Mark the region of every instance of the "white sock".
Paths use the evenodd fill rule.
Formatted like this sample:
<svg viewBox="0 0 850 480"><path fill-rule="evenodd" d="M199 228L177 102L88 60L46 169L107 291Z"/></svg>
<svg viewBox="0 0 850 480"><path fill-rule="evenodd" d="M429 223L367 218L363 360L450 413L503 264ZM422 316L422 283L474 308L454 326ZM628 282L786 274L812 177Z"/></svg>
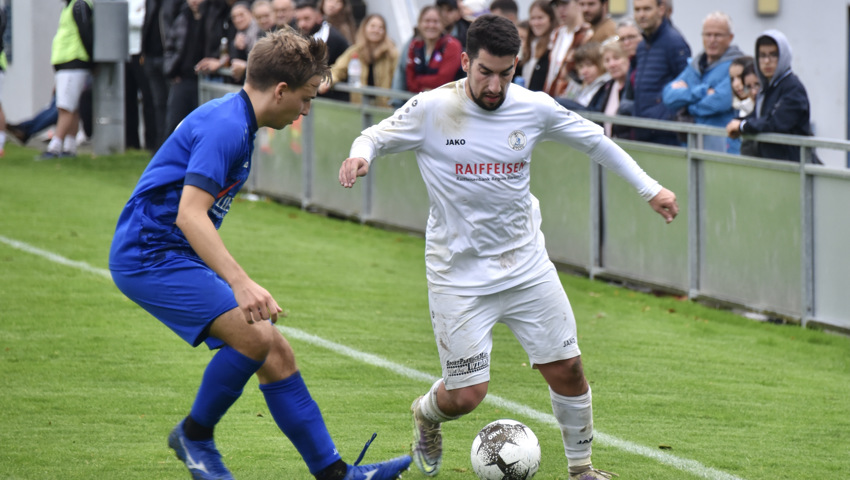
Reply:
<svg viewBox="0 0 850 480"><path fill-rule="evenodd" d="M571 397L563 396L556 393L550 389L550 396L554 415L560 426L567 459L572 474L585 470L590 467L593 434L592 397L590 387L587 393L579 396Z"/></svg>
<svg viewBox="0 0 850 480"><path fill-rule="evenodd" d="M442 379L435 382L427 394L423 396L419 403L419 414L426 419L434 423L442 423L448 421L454 420L461 417L462 415L452 417L447 415L438 408L437 401L437 390L442 383Z"/></svg>
<svg viewBox="0 0 850 480"><path fill-rule="evenodd" d="M47 151L59 155L62 151L62 140L58 138L54 135L51 139L47 147Z"/></svg>
<svg viewBox="0 0 850 480"><path fill-rule="evenodd" d="M62 151L74 154L77 149L76 135L67 135L64 140Z"/></svg>

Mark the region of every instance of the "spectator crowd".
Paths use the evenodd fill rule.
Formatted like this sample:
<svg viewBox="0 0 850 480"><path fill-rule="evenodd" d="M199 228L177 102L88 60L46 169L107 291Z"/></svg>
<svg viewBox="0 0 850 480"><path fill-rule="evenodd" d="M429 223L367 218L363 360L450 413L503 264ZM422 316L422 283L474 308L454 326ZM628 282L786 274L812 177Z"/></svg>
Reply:
<svg viewBox="0 0 850 480"><path fill-rule="evenodd" d="M534 0L523 16L514 0L492 0L489 4L471 0L438 0L419 11L414 30L404 44L398 47L387 34L387 19L378 14L369 14L366 0L129 0L130 59L126 66L126 146L156 151L164 140L198 104L199 77L240 85L244 80L248 53L260 37L279 29L293 29L327 42L332 78L319 89L321 97L361 103L364 96L334 88L339 83L420 93L466 76L460 64L468 27L476 16L489 12L514 21L523 41L513 81L529 89L548 93L566 108L660 120L674 120L725 128L726 136L704 136L703 149L799 162L799 147L741 140L743 135L771 132L811 136L809 103L805 87L793 73L791 47L782 32L769 29L758 36L751 56L734 44L733 20L723 12L712 12L702 21L702 45L696 55L671 19L672 0L633 0L633 17L613 20L608 13L608 0ZM44 157L74 156L81 121L90 136L90 107L92 0L62 0L66 3L54 41L55 97L50 106L30 121L6 125L0 105L0 128L24 143L40 129L56 124ZM602 126L608 136L680 146L686 140L672 132L649 128L628 128L607 123ZM370 96L366 100L380 106L400 106L400 100ZM143 136L139 138L139 118L143 119Z"/></svg>

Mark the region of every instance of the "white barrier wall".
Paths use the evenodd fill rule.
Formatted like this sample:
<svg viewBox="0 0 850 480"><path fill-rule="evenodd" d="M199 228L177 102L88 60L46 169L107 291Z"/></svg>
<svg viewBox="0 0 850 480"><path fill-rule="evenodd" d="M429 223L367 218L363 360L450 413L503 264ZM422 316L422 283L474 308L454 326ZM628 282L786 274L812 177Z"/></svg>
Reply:
<svg viewBox="0 0 850 480"><path fill-rule="evenodd" d="M8 122L16 122L29 118L50 102L53 86L53 72L50 61L51 45L58 23L58 19L65 2L58 0L5 0L6 5L11 2L11 20L8 28L12 28L12 43L5 48L11 49L12 59L7 69L3 89L2 106Z"/></svg>

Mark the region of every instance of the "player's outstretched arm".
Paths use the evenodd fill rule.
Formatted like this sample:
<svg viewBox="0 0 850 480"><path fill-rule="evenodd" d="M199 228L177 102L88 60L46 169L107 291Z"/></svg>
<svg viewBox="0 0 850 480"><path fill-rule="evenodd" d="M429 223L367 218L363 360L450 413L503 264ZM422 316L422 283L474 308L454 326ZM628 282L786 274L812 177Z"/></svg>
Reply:
<svg viewBox="0 0 850 480"><path fill-rule="evenodd" d="M351 188L356 181L357 177L365 176L368 172L369 168L369 163L364 158L356 157L348 158L342 163L339 173L339 180L341 185L346 188Z"/></svg>
<svg viewBox="0 0 850 480"><path fill-rule="evenodd" d="M229 284L234 292L235 298L248 323L258 322L269 318L274 323L282 310L269 292L249 278L247 274L229 253L207 213L215 200L208 192L191 185L185 185L183 190L175 223L181 230L194 250L206 264Z"/></svg>
<svg viewBox="0 0 850 480"><path fill-rule="evenodd" d="M664 218L669 225L678 214L678 207L675 194L671 191L663 187L649 202L650 206Z"/></svg>

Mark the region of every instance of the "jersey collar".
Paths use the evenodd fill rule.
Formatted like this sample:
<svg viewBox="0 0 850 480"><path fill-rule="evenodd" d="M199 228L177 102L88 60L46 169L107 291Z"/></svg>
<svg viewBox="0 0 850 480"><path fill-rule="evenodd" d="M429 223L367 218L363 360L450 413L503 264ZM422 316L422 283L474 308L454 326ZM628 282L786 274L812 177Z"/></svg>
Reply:
<svg viewBox="0 0 850 480"><path fill-rule="evenodd" d="M258 126L256 116L250 99L247 93L243 88L238 94L242 97L246 104L248 111L249 115L251 132L254 133L258 130Z"/></svg>

